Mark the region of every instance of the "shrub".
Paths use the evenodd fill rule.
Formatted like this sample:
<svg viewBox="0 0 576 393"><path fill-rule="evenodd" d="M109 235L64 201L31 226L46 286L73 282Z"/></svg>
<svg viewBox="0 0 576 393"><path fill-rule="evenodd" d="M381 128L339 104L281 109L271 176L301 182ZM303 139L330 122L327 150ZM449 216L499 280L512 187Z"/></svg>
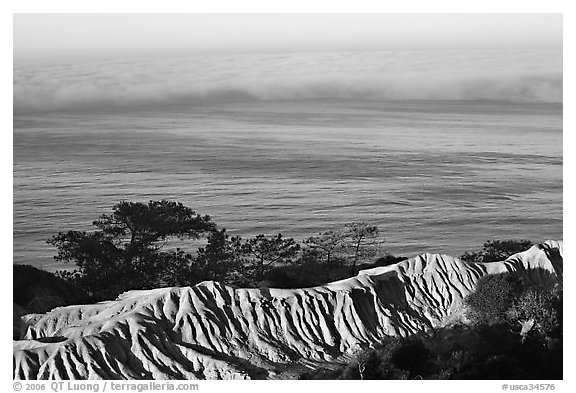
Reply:
<svg viewBox="0 0 576 393"><path fill-rule="evenodd" d="M510 273L483 276L478 282L475 292L471 293L465 300L465 304L469 307L468 316L473 322L490 324L502 322L506 320L506 312L510 307L514 301L522 291L522 281L517 275Z"/></svg>
<svg viewBox="0 0 576 393"><path fill-rule="evenodd" d="M55 307L77 303L90 301L90 297L78 286L61 278L54 274L34 267L29 265L18 265L13 265L13 302L32 312L41 313L46 312Z"/></svg>
<svg viewBox="0 0 576 393"><path fill-rule="evenodd" d="M476 290L465 299L465 303L469 308L467 316L475 323L488 325L502 323L506 323L515 327L524 341L530 332L536 332L541 338L548 339L561 337L562 331L562 296L561 287L558 285L551 289L523 280L517 273L503 273L505 274L489 275L479 279Z"/></svg>
<svg viewBox="0 0 576 393"><path fill-rule="evenodd" d="M430 352L421 340L417 338L403 340L401 345L392 357L392 361L397 368L408 371L410 376L417 376L429 371L429 367L428 363Z"/></svg>
<svg viewBox="0 0 576 393"><path fill-rule="evenodd" d="M430 353L420 337L406 338L398 337L385 339L381 344L373 348L362 351L357 355L355 360L334 370L323 369L301 375L299 379L349 379L358 380L363 379L370 380L393 379L410 379L421 378L423 374L431 370Z"/></svg>
<svg viewBox="0 0 576 393"><path fill-rule="evenodd" d="M533 329L540 335L545 338L554 337L559 337L561 334L561 325L562 305L561 294L558 289L547 290L537 287L531 287L527 289L516 299L507 312L507 318L513 322L534 321Z"/></svg>
<svg viewBox="0 0 576 393"><path fill-rule="evenodd" d="M562 339L552 339L549 345L542 345L542 341L534 337L522 341L516 332L511 331L508 324L457 326L437 329L429 336L414 336L406 338L388 338L375 348L362 351L355 360L331 370L325 369L315 370L301 375L300 379L493 379L517 379L521 380L540 379L562 379Z"/></svg>
<svg viewBox="0 0 576 393"><path fill-rule="evenodd" d="M396 256L389 254L388 254L381 257L377 258L373 265L376 267L381 266L387 266L392 265L405 260L409 258L402 256Z"/></svg>
<svg viewBox="0 0 576 393"><path fill-rule="evenodd" d="M400 338L390 338L383 341L383 343L375 348L365 350L359 353L354 361L349 365L341 369L337 375L337 379L352 379L356 380L365 379L371 380L380 379L409 379L409 371L403 370L396 365L393 359L402 348L404 339Z"/></svg>
<svg viewBox="0 0 576 393"><path fill-rule="evenodd" d="M489 262L502 261L515 254L529 249L534 244L528 240L495 240L493 241L488 241L483 245L483 249L479 252L467 252L460 256L462 260L470 262Z"/></svg>

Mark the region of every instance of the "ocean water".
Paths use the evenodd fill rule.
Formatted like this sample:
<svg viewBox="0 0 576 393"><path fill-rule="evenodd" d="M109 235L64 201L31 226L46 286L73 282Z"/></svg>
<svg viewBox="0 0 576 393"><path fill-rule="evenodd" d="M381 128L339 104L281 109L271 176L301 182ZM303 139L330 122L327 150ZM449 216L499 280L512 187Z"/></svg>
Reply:
<svg viewBox="0 0 576 393"><path fill-rule="evenodd" d="M429 251L456 255L479 248L488 239L525 238L537 241L562 238L562 103L471 100L407 99L397 100L350 97L299 99L238 100L182 105L176 103L117 109L26 111L15 110L13 138L14 156L14 239L13 262L30 264L51 270L66 266L52 259L55 252L45 241L58 231L91 229L91 222L121 200L175 199L214 219L216 223L241 236L278 233L301 239L360 218L378 224L388 252L410 256Z"/></svg>

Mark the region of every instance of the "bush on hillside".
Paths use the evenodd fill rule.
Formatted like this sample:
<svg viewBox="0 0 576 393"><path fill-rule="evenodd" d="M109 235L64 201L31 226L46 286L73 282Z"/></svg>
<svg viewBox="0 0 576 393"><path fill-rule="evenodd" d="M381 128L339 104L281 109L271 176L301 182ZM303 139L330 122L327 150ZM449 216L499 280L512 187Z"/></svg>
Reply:
<svg viewBox="0 0 576 393"><path fill-rule="evenodd" d="M264 279L269 287L288 289L313 287L340 280L345 279L350 277L350 266L346 264L346 260L342 258L333 257L328 264L323 258L318 258L316 250L312 249L304 249L301 257L296 263L288 265L274 267L267 272ZM357 265L357 270L364 270L382 266L387 266L407 259L406 257L400 256L394 256L389 254L379 258L373 263L366 263Z"/></svg>
<svg viewBox="0 0 576 393"><path fill-rule="evenodd" d="M86 302L90 302L91 300L88 294L80 287L49 272L34 267L29 265L13 265L13 302L30 312L41 313L46 312L55 307Z"/></svg>
<svg viewBox="0 0 576 393"><path fill-rule="evenodd" d="M506 313L507 311L522 291L523 287L522 280L517 274L505 273L504 274L488 275L481 278L477 284L476 290L465 299L465 303L469 308L468 317L475 323L482 323L489 324L500 323L506 320Z"/></svg>
<svg viewBox="0 0 576 393"><path fill-rule="evenodd" d="M377 258L373 265L376 267L385 266L389 266L408 259L407 257L401 256L396 256L389 254L388 254L381 257ZM366 267L362 266L363 269L366 269Z"/></svg>
<svg viewBox="0 0 576 393"><path fill-rule="evenodd" d="M562 332L562 300L561 291L558 287L548 290L534 286L525 290L513 303L507 311L507 319L512 322L530 322L534 331L544 338L557 338L561 336Z"/></svg>
<svg viewBox="0 0 576 393"><path fill-rule="evenodd" d="M354 360L346 364L342 364L334 369L321 369L301 374L300 379L458 379L515 379L522 380L539 379L543 380L562 379L562 339L555 339L545 346L537 336L522 341L518 334L510 330L509 325L505 324L460 326L438 328L429 335L417 335L405 338L388 338L375 348L364 350L357 354Z"/></svg>
<svg viewBox="0 0 576 393"><path fill-rule="evenodd" d="M489 262L502 261L517 253L525 251L530 248L533 244L530 240L495 240L485 242L481 251L477 252L467 252L460 256L460 259L470 262Z"/></svg>

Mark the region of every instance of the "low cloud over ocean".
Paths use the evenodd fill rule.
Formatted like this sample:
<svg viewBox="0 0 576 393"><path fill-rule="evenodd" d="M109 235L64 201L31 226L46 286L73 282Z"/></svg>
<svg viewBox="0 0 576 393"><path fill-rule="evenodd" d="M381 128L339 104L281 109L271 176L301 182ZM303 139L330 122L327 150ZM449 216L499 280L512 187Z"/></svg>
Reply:
<svg viewBox="0 0 576 393"><path fill-rule="evenodd" d="M126 61L106 61L69 64L14 64L14 112L117 108L126 108L155 105L188 104L192 105L233 101L321 99L328 98L383 100L427 99L432 100L495 100L500 101L562 103L562 54L560 50L469 50L370 52L337 52L278 54L202 55L163 59L141 59Z"/></svg>

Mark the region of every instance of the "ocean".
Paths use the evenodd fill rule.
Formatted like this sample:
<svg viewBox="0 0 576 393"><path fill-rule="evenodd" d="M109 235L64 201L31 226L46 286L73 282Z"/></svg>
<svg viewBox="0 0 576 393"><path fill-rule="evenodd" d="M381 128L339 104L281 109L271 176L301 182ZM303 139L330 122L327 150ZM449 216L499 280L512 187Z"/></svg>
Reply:
<svg viewBox="0 0 576 393"><path fill-rule="evenodd" d="M160 63L150 67L121 64L114 65L15 67L13 151L13 263L29 264L52 271L68 266L53 259L56 251L45 241L59 231L92 229L91 222L121 200L173 199L212 217L217 224L242 237L277 233L301 239L325 230L342 228L348 221L365 220L378 224L386 251L396 255L411 256L426 252L457 255L479 248L488 239L526 238L535 242L562 238L562 132L561 75L540 75L538 65L548 70L550 56L505 52L502 65L523 57L530 71L519 76L516 62L514 78L491 74L495 54L467 56L461 63L449 54L404 55L361 54L355 63L343 55L259 56L219 57L203 75L199 65L211 64L208 58L194 63L194 72L180 84L173 82L188 69L179 62ZM437 92L436 86L447 79L431 77L451 61L460 65L458 84ZM391 88L368 82L378 79L378 71L403 82ZM251 69L250 78L223 89L225 78L236 79ZM462 70L475 67L491 77L463 76ZM323 61L333 68L329 79L318 77ZM413 65L408 74L398 76L404 63ZM278 77L280 66L296 75ZM409 75L420 74L419 82L407 83ZM260 63L266 64L258 72L248 66ZM173 70L160 78L158 69ZM435 72L423 76L418 67ZM437 82L422 86L430 78Z"/></svg>

